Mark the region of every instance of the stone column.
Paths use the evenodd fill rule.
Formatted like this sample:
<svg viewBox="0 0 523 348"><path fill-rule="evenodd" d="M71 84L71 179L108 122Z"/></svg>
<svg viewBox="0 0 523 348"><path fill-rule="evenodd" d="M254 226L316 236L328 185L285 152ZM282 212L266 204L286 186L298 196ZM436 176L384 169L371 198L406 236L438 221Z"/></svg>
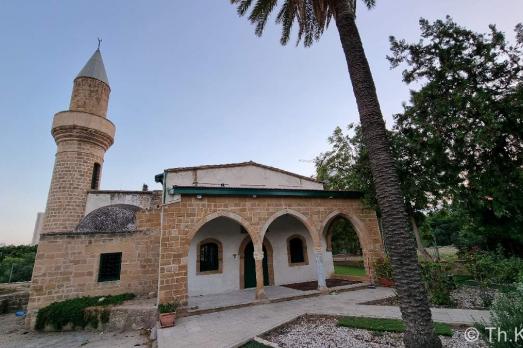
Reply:
<svg viewBox="0 0 523 348"><path fill-rule="evenodd" d="M255 250L253 254L254 260L255 260L256 280L256 298L257 300L261 300L266 299L264 288L263 260L264 256L263 249L261 250Z"/></svg>
<svg viewBox="0 0 523 348"><path fill-rule="evenodd" d="M324 291L328 290L327 289L325 275L323 260L323 253L320 247L318 250L316 247L314 251L315 259L316 270L318 281L318 286L319 290Z"/></svg>

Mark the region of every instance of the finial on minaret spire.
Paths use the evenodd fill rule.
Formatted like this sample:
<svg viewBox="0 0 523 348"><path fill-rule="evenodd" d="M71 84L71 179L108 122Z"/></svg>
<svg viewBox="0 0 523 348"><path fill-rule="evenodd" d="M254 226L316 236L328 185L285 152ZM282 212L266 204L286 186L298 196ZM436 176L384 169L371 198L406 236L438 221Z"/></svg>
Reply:
<svg viewBox="0 0 523 348"><path fill-rule="evenodd" d="M102 40L98 37L98 48L93 54L77 76L77 77L89 77L97 79L103 82L109 86L109 84L107 76L101 54L99 47Z"/></svg>

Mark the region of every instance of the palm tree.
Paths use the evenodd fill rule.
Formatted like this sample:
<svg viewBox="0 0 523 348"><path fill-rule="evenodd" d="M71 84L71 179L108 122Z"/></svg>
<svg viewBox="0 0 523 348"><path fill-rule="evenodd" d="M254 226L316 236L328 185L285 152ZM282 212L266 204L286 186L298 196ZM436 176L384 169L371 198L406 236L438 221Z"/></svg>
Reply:
<svg viewBox="0 0 523 348"><path fill-rule="evenodd" d="M319 40L332 18L334 18L340 37L357 103L362 128L363 140L368 149L372 173L382 217L384 240L391 262L396 288L400 301L400 307L406 326L404 341L406 347L441 347L441 341L434 331L426 289L423 284L414 240L391 153L391 148L376 92L375 86L356 23L356 0L283 0L276 16L276 23L282 25L281 45L288 43L293 25L298 23L297 44L302 40L305 46L310 46L315 40ZM269 17L278 5L278 0L229 0L235 5L240 16L246 15L249 11L248 18L255 26L255 34L261 36ZM369 9L375 6L375 0L362 0Z"/></svg>

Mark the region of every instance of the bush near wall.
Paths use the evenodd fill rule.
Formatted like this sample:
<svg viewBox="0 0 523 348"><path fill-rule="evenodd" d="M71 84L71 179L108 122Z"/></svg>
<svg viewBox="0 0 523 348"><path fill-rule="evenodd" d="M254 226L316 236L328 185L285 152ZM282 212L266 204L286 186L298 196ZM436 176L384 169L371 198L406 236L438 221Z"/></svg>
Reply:
<svg viewBox="0 0 523 348"><path fill-rule="evenodd" d="M78 327L83 329L89 325L93 328L97 329L100 322L105 323L109 322L109 309L104 307L120 304L127 300L133 299L136 295L129 293L123 293L125 294L115 295L88 297L81 297L53 303L39 310L37 316L35 330L43 330L49 327L55 330L61 330L69 324L73 330Z"/></svg>

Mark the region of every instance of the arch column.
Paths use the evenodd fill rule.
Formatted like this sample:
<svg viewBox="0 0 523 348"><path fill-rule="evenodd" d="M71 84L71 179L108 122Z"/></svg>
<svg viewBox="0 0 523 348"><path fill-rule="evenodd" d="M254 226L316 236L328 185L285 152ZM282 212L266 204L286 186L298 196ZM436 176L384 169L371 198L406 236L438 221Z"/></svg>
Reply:
<svg viewBox="0 0 523 348"><path fill-rule="evenodd" d="M256 300L262 300L267 298L264 290L264 285L263 264L264 254L262 246L255 246L255 251L254 249L253 257L255 261L256 281Z"/></svg>
<svg viewBox="0 0 523 348"><path fill-rule="evenodd" d="M318 289L321 291L326 291L327 289L325 273L324 269L323 254L321 248L314 248L315 264L318 281Z"/></svg>

